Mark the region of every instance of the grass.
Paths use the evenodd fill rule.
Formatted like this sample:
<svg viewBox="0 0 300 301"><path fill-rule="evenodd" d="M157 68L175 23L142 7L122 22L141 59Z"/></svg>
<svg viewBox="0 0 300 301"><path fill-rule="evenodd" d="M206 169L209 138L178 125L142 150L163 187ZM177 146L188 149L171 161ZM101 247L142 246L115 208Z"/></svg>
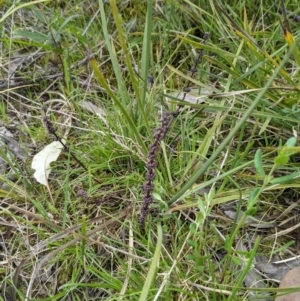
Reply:
<svg viewBox="0 0 300 301"><path fill-rule="evenodd" d="M299 39L298 24L291 20L287 23L273 2L185 0L155 1L32 1L21 5L11 1L1 2L1 34L0 125L10 131L24 150L24 157L18 156L11 147L0 149L0 155L8 164L0 179L1 241L0 300L179 300L262 300L275 296L278 284L266 275L257 285L248 281L249 274L254 271L257 255L264 255L269 260L278 254L284 259L297 254L297 233L289 231L294 224L298 206L287 204L297 202L300 187L298 165L299 161L297 135L299 128L299 54L296 46ZM66 138L68 148L51 167L48 190L34 180L30 166L33 156L56 138L48 133L42 121L45 113L57 136ZM148 214L142 227L140 216L145 194L155 201L150 207L157 214ZM159 141L157 134L165 111L173 113L166 135ZM298 14L298 1L285 1L286 9ZM155 161L156 178L149 181L149 165ZM159 147L153 159L148 152L156 141ZM151 191L141 187L146 181L151 187ZM276 224L272 228L260 227L269 223ZM95 109L87 110L87 104L93 103ZM209 31L209 40L202 39ZM237 213L229 218L228 211Z"/></svg>

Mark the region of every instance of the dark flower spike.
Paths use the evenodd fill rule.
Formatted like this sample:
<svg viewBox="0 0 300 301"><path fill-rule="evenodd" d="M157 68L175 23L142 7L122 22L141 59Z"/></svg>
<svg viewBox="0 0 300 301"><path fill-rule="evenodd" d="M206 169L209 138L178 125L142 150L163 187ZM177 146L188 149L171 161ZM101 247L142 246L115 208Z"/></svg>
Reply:
<svg viewBox="0 0 300 301"><path fill-rule="evenodd" d="M56 131L54 127L52 122L51 121L48 116L45 115L43 118L43 120L45 124L46 130L47 128L48 133L53 135L56 136Z"/></svg>
<svg viewBox="0 0 300 301"><path fill-rule="evenodd" d="M145 220L146 222L147 215L151 213L150 207L154 200L152 194L153 194L155 174L155 169L157 166L157 153L159 149L161 141L164 139L171 125L173 119L173 115L169 112L162 113L161 124L155 131L154 137L154 141L150 147L148 154L148 158L146 166L147 171L146 176L145 183L142 185L143 197L142 203L138 220L141 228L144 228Z"/></svg>
<svg viewBox="0 0 300 301"><path fill-rule="evenodd" d="M141 229L144 229L145 223L147 216L153 212L153 208L149 208L154 201L153 194L155 174L155 169L158 165L157 160L157 154L160 147L160 144L167 134L170 128L173 119L177 117L180 113L183 107L179 105L179 108L174 112L163 112L161 119L161 124L154 132L154 141L151 145L148 154L147 158L145 183L141 186L143 193L143 198L139 216L138 219ZM191 69L191 77L193 77L197 71L197 66L201 63L204 52L203 49L197 50L197 55L194 61L194 65ZM191 82L189 82L186 87L183 88L183 92L188 93L191 89ZM209 33L205 32L203 38L203 43L205 44L209 37ZM183 101L186 95L185 93Z"/></svg>

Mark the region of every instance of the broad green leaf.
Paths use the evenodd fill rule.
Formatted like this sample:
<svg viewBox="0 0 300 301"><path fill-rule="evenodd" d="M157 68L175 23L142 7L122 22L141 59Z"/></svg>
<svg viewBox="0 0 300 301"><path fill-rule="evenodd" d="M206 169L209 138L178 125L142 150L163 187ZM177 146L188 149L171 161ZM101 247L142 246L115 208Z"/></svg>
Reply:
<svg viewBox="0 0 300 301"><path fill-rule="evenodd" d="M283 165L288 163L289 161L289 156L284 155L280 155L278 156L274 159L274 163L277 165Z"/></svg>
<svg viewBox="0 0 300 301"><path fill-rule="evenodd" d="M18 30L16 30L12 33L16 36L18 36L29 39L35 42L41 43L45 43L45 42L49 41L49 36L36 31Z"/></svg>
<svg viewBox="0 0 300 301"><path fill-rule="evenodd" d="M194 234L196 233L197 228L195 223L191 223L189 227L190 228L190 232Z"/></svg>
<svg viewBox="0 0 300 301"><path fill-rule="evenodd" d="M188 245L192 247L196 247L196 245L195 241L191 240L188 240L186 241Z"/></svg>
<svg viewBox="0 0 300 301"><path fill-rule="evenodd" d="M288 147L292 147L296 145L297 139L295 137L291 137L291 139L290 137L286 143L287 148Z"/></svg>
<svg viewBox="0 0 300 301"><path fill-rule="evenodd" d="M253 207L255 206L252 207L244 213L247 215L248 216L253 216L257 211L257 207Z"/></svg>

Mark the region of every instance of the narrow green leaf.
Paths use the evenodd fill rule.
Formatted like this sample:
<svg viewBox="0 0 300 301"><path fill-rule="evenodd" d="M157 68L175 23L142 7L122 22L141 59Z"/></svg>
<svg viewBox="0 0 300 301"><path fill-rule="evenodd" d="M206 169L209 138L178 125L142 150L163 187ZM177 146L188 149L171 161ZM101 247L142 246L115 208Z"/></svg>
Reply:
<svg viewBox="0 0 300 301"><path fill-rule="evenodd" d="M40 8L37 7L39 6L34 5L33 4L31 8L34 14L37 18L41 24L47 24L47 19L46 21L45 15Z"/></svg>
<svg viewBox="0 0 300 301"><path fill-rule="evenodd" d="M82 221L81 230L81 234L84 236L86 236L87 230L86 216L84 215L83 214ZM84 256L85 252L86 240L84 239L82 239L81 246L81 256Z"/></svg>
<svg viewBox="0 0 300 301"><path fill-rule="evenodd" d="M123 52L125 59L125 63L128 69L129 74L131 82L132 85L135 92L135 95L137 99L137 103L141 105L141 101L139 91L139 89L136 77L132 63L132 61L127 45L124 31L123 30L123 22L121 16L119 13L117 5L116 0L110 0L110 4L112 11L113 16L117 30L118 34L118 38L121 46L123 50Z"/></svg>
<svg viewBox="0 0 300 301"><path fill-rule="evenodd" d="M263 169L262 158L262 153L261 149L258 149L255 154L254 161L254 163L257 173L262 176L265 176L265 173Z"/></svg>
<svg viewBox="0 0 300 301"><path fill-rule="evenodd" d="M193 260L194 262L195 259L193 254L188 254L185 256L187 260Z"/></svg>
<svg viewBox="0 0 300 301"><path fill-rule="evenodd" d="M79 17L79 15L72 15L70 16L64 20L64 21L60 26L58 30L58 32L61 32L66 25L73 19Z"/></svg>
<svg viewBox="0 0 300 301"><path fill-rule="evenodd" d="M102 25L102 29L104 36L106 46L109 52L110 59L113 67L114 74L118 83L119 92L121 96L121 100L124 104L128 104L130 100L130 98L128 94L125 86L125 82L122 76L122 74L115 51L111 42L111 37L108 31L107 23L108 24L109 23L107 20L104 7L104 4L102 0L99 0L100 13L101 17Z"/></svg>
<svg viewBox="0 0 300 301"><path fill-rule="evenodd" d="M248 211L250 212L256 203L259 195L261 191L260 188L257 188L253 190L249 196L249 200L247 206L247 213Z"/></svg>
<svg viewBox="0 0 300 301"><path fill-rule="evenodd" d="M124 115L131 128L134 132L137 140L139 144L143 149L146 153L147 149L133 121L129 115L126 109L115 94L113 92L110 88L106 81L104 76L98 67L97 61L93 58L92 57L89 61L91 66L97 79L101 85L106 91L120 109Z"/></svg>
<svg viewBox="0 0 300 301"><path fill-rule="evenodd" d="M1 23L8 17L12 14L20 9L24 8L25 7L40 3L46 2L49 0L36 0L38 1L33 1L20 4L19 6L14 6L16 5L11 6L4 14L0 20L0 24Z"/></svg>
<svg viewBox="0 0 300 301"><path fill-rule="evenodd" d="M278 153L279 156L283 155L284 156L290 156L298 152L300 152L300 149L297 147L295 147L297 141L295 137L290 137L292 138L289 138L285 145L282 147Z"/></svg>
<svg viewBox="0 0 300 301"><path fill-rule="evenodd" d="M248 216L252 216L256 214L255 213L257 212L257 207L254 206L250 208L244 213Z"/></svg>
<svg viewBox="0 0 300 301"><path fill-rule="evenodd" d="M148 272L147 277L145 281L139 301L144 301L148 300L148 296L151 285L152 282L155 276L157 268L161 250L163 238L163 233L162 228L160 224L157 225L158 231L157 243L154 255Z"/></svg>
<svg viewBox="0 0 300 301"><path fill-rule="evenodd" d="M260 237L257 237L257 238L254 245L252 249L249 257L247 261L245 261L245 266L241 269L241 273L236 281L231 294L227 300L230 301L237 300L236 295L242 285L243 282L246 276L249 272L251 270L253 261L256 254L257 254L257 250L259 246L260 241Z"/></svg>
<svg viewBox="0 0 300 301"><path fill-rule="evenodd" d="M292 49L289 49L288 53L285 56L268 81L247 110L238 122L234 128L222 142L218 147L212 154L208 160L201 166L189 180L177 193L175 196L173 196L169 202L169 206L175 202L191 187L208 168L212 165L215 160L220 154L236 134L246 121L249 117L258 104L262 101L263 96L265 95L272 84L274 80L284 66L286 62L289 58L292 52Z"/></svg>
<svg viewBox="0 0 300 301"><path fill-rule="evenodd" d="M123 23L120 16L115 0L111 0L110 3L114 19L117 29L118 35L118 39L123 51L125 59L125 63L129 73L131 83L133 87L135 94L137 103L139 110L137 115L133 110L130 112L132 119L140 121L142 118L148 130L150 133L150 127L148 123L148 119L145 114L144 107L141 101L139 86L136 78L136 74L132 65L132 61L128 49L126 42L125 35L123 29ZM121 96L121 101L123 105L127 105L131 104L132 100L131 94L129 95L125 80L122 76L122 72L120 68L118 58L117 58L113 43L111 41L111 34L109 34L107 25L109 22L105 13L104 3L103 0L99 0L100 13L101 17L102 25L102 29L107 49L108 49L110 57L113 67L114 73L118 82L119 92Z"/></svg>
<svg viewBox="0 0 300 301"><path fill-rule="evenodd" d="M295 242L293 239L292 241L288 241L288 242L282 245L278 248L273 251L274 254L281 252L283 252L289 247L295 244Z"/></svg>
<svg viewBox="0 0 300 301"><path fill-rule="evenodd" d="M229 236L226 236L225 239L225 247L227 250L231 248L232 247L231 240Z"/></svg>
<svg viewBox="0 0 300 301"><path fill-rule="evenodd" d="M286 146L289 147L294 147L296 145L297 139L295 137L291 137L291 139L290 137L286 143Z"/></svg>
<svg viewBox="0 0 300 301"><path fill-rule="evenodd" d="M232 262L239 266L243 263L242 262L238 257L234 257L234 256L230 259L232 259Z"/></svg>
<svg viewBox="0 0 300 301"><path fill-rule="evenodd" d="M148 0L147 3L147 9L146 22L144 31L143 48L141 66L141 75L144 81L143 87L141 93L142 104L145 105L145 98L147 89L148 79L149 66L150 56L151 43L152 23L152 8L153 10L152 0Z"/></svg>
<svg viewBox="0 0 300 301"><path fill-rule="evenodd" d="M279 184L287 182L290 182L294 180L295 179L300 177L300 172L296 172L298 173L293 173L289 175L284 176L275 178L270 181L271 184Z"/></svg>
<svg viewBox="0 0 300 301"><path fill-rule="evenodd" d="M18 30L16 30L12 33L16 36L18 36L29 39L35 42L42 43L49 41L49 36L36 31Z"/></svg>
<svg viewBox="0 0 300 301"><path fill-rule="evenodd" d="M189 229L192 234L195 234L197 230L197 227L195 223L192 223L189 225Z"/></svg>

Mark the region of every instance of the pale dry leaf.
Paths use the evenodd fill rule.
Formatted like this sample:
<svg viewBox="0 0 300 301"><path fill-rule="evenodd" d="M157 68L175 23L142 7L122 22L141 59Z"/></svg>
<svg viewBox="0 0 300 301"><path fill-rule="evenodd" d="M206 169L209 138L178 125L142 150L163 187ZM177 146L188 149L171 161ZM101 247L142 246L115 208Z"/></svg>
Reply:
<svg viewBox="0 0 300 301"><path fill-rule="evenodd" d="M291 270L287 273L285 275L281 280L279 288L298 287L300 287L300 267L298 267ZM283 293L278 293L279 296L275 297L275 301L300 301L300 291L288 294L283 295Z"/></svg>
<svg viewBox="0 0 300 301"><path fill-rule="evenodd" d="M252 216L247 216L245 220L244 221L244 225L248 225L252 227L263 229L264 228L274 228L276 225L272 222L265 222L258 217ZM236 218L237 212L234 210L230 209L228 210L224 210L224 214L228 216L229 218L234 219ZM243 217L243 213L244 214L246 213L239 212L237 219L238 223Z"/></svg>
<svg viewBox="0 0 300 301"><path fill-rule="evenodd" d="M5 173L6 167L7 169L8 164L5 159L1 156L1 153L0 156L0 175ZM4 141L0 139L0 147L4 152L5 148L6 145Z"/></svg>
<svg viewBox="0 0 300 301"><path fill-rule="evenodd" d="M286 261L287 260L282 261L278 255L275 255L270 261L266 256L262 255L258 255L254 257L256 261L255 267L268 278L279 283L286 273L292 269L300 266L300 262L298 258L296 258Z"/></svg>
<svg viewBox="0 0 300 301"><path fill-rule="evenodd" d="M270 296L268 292L264 291L266 284L263 279L259 272L253 267L253 268L249 270L245 276L244 281L245 286L251 288L261 289L261 291L253 291L249 290L248 295L248 300L267 301L271 301ZM241 251L239 257L241 260L241 264L242 264L244 268L248 259L244 254L248 251L246 246L245 245L242 240L238 240L236 247L237 250Z"/></svg>
<svg viewBox="0 0 300 301"><path fill-rule="evenodd" d="M34 177L39 183L48 187L48 177L51 171L50 164L55 161L56 161L60 154L63 148L62 144L58 141L55 141L48 145L41 151L35 155L32 161L31 168L35 170ZM64 139L62 142L65 143Z"/></svg>
<svg viewBox="0 0 300 301"><path fill-rule="evenodd" d="M97 114L99 117L103 117L107 115L106 114L104 110L97 106L92 103L93 102L87 101L83 101L80 103L82 107L89 111L89 112Z"/></svg>
<svg viewBox="0 0 300 301"><path fill-rule="evenodd" d="M13 140L14 135L7 129L4 127L0 127L0 140L2 140L5 144L6 145L3 144L2 150L4 150L6 146L14 155L14 156L23 161L27 160L26 159L26 153L23 147L14 139ZM10 155L8 154L7 154L8 156Z"/></svg>
<svg viewBox="0 0 300 301"><path fill-rule="evenodd" d="M169 94L171 96L181 101L183 100L184 101L189 103L196 104L203 103L204 101L205 100L201 99L201 96L206 96L210 95L206 90L200 95L195 93L195 94L183 92L173 92ZM170 101L170 99L167 99L167 101Z"/></svg>

